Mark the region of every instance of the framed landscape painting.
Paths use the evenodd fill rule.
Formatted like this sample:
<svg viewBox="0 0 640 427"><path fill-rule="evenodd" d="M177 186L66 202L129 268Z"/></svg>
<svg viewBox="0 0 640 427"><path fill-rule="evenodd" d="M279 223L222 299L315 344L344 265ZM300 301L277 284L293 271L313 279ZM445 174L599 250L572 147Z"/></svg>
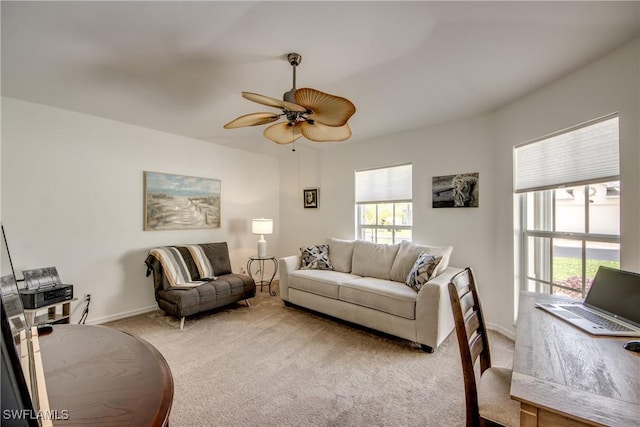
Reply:
<svg viewBox="0 0 640 427"><path fill-rule="evenodd" d="M221 196L221 180L144 171L144 230L169 230L215 228L220 228Z"/></svg>

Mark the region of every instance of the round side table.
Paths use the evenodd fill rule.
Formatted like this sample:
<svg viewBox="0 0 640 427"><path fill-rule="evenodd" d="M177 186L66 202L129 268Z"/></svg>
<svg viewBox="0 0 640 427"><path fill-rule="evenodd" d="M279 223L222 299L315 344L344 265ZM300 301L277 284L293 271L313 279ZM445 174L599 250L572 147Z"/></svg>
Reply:
<svg viewBox="0 0 640 427"><path fill-rule="evenodd" d="M268 284L268 290L270 295L275 296L276 292L271 290L272 284L278 269L278 262L275 256L271 256L269 255L260 257L262 256L250 256L247 265L247 271L249 276L254 277L259 277L259 280L256 280L256 285L260 285L260 289L262 292L264 284ZM265 261L269 261L273 262L274 268L273 273L269 279L265 281L265 276L264 267ZM255 261L257 268L254 275L251 269Z"/></svg>

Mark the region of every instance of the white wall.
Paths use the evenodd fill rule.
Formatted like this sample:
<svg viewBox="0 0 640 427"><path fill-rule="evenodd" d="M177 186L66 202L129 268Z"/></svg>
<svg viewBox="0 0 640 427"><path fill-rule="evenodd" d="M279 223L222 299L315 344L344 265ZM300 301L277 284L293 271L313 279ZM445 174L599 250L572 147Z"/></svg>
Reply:
<svg viewBox="0 0 640 427"><path fill-rule="evenodd" d="M92 302L88 323L94 323L156 307L151 278L146 278L144 260L149 249L158 245L228 241L233 270L238 272L245 268L247 257L255 253L258 238L250 233L249 219L257 217L279 218L279 180L278 163L276 159L220 146L205 142L103 119L7 98L2 98L2 160L1 171L2 219L16 270L50 266L56 266L63 280L74 285L74 294L79 297L91 292ZM143 231L143 174L144 170L220 179L222 183L221 229L177 231ZM270 252L278 253L278 221L273 232L268 238ZM74 323L79 317L81 304L75 304Z"/></svg>
<svg viewBox="0 0 640 427"><path fill-rule="evenodd" d="M360 144L342 143L320 152L299 145L296 152L280 160L281 182L281 222L287 224L281 235L281 248L284 253L296 253L300 246L322 242L326 236L354 238L354 170L410 162L414 171L414 242L435 245L446 244L454 246L451 264L459 266L472 266L477 274L487 322L508 335L514 335L514 308L517 292L517 278L513 268L514 252L514 220L512 150L514 145L614 112L620 112L620 129L622 188L622 268L640 272L640 170L639 44L636 40L599 60L493 113L452 123L380 138ZM480 172L480 208L431 209L431 177L465 172ZM304 186L320 187L320 209L302 209L302 190Z"/></svg>
<svg viewBox="0 0 640 427"><path fill-rule="evenodd" d="M507 327L513 322L514 314L510 309L517 298L517 285L518 273L513 268L513 258L519 254L514 249L514 234L512 180L512 150L515 145L615 112L619 113L620 123L621 198L621 268L640 273L640 67L640 40L637 39L590 64L500 110L495 113L495 155L497 205L509 208L496 210L495 232L496 236L496 256L501 262L495 272L495 280L491 283L490 298L485 298L484 308L492 322Z"/></svg>
<svg viewBox="0 0 640 427"><path fill-rule="evenodd" d="M495 205L496 196L494 186L495 165L491 148L493 141L491 116L480 116L470 119L376 139L357 144L337 144L321 151L303 150L298 146L296 152L280 159L281 185L281 222L288 225L281 232L281 248L283 253L298 253L301 246L323 242L327 236L353 239L355 235L354 170L411 162L413 166L413 242L433 245L454 245L451 264L462 267L473 266L481 283L489 282L498 261L494 255L495 239L494 215L497 209L511 209ZM478 171L480 180L479 189L479 208L432 208L432 177ZM320 188L319 209L303 209L302 188L315 186Z"/></svg>
<svg viewBox="0 0 640 427"><path fill-rule="evenodd" d="M614 112L619 112L621 127L622 215L622 268L640 272L640 150L639 63L640 41L636 41L492 114L367 141L361 144L341 143L318 151L303 143L277 160L182 137L4 98L2 112L2 217L18 268L56 265L65 279L76 284L76 295L94 294L93 318L104 318L155 306L150 281L144 277L143 257L151 246L182 242L229 241L235 271L243 266L247 256L255 252L255 238L247 231L232 232L253 217L274 217L274 235L268 237L270 252L278 256L296 253L300 246L321 242L328 236L353 238L355 229L353 198L354 170L411 162L414 169L414 242L454 245L452 265L475 267L488 323L512 335L516 290L512 179L512 146ZM142 170L150 170L223 179L223 226L220 230L142 232ZM431 177L465 172L480 172L480 208L461 209L431 209ZM319 187L319 209L303 209L302 188Z"/></svg>

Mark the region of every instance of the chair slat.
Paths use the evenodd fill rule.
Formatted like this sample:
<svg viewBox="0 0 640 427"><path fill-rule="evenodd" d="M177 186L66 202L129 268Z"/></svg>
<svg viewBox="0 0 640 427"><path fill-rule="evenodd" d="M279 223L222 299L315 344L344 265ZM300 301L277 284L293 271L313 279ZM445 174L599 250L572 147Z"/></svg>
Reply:
<svg viewBox="0 0 640 427"><path fill-rule="evenodd" d="M483 340L483 334L476 334L469 340L469 345L472 357L474 363L480 355L484 349Z"/></svg>
<svg viewBox="0 0 640 427"><path fill-rule="evenodd" d="M477 311L473 311L465 320L465 326L467 337L471 337L475 331L476 333L480 327L480 322L479 318L478 313Z"/></svg>
<svg viewBox="0 0 640 427"><path fill-rule="evenodd" d="M460 296L460 303L463 315L466 315L469 311L471 309L475 306L475 302L472 291Z"/></svg>

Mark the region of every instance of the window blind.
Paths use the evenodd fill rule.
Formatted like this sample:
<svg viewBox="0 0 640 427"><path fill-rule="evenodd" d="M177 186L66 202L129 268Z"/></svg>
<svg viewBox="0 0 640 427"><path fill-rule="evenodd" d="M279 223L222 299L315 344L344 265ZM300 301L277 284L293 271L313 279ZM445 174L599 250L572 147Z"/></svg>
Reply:
<svg viewBox="0 0 640 427"><path fill-rule="evenodd" d="M390 202L412 200L412 164L403 165L359 171L356 171L356 203Z"/></svg>
<svg viewBox="0 0 640 427"><path fill-rule="evenodd" d="M619 141L618 118L610 116L599 121L559 134L534 142L516 147L514 151L515 177L515 193L543 190L560 187L586 184L619 179Z"/></svg>

